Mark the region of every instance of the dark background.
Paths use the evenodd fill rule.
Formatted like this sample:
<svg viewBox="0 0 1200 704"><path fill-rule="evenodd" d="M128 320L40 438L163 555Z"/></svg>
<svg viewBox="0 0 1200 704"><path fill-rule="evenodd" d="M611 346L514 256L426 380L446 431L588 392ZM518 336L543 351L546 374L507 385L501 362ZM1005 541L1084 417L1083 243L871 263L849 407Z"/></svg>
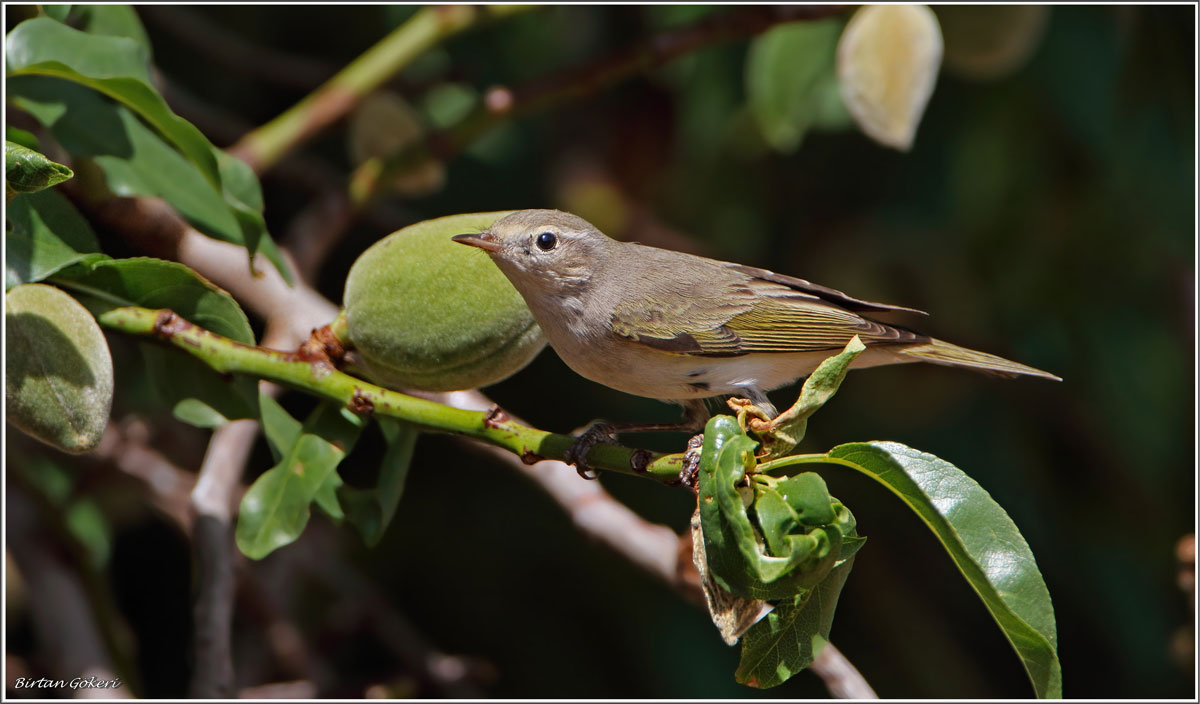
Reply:
<svg viewBox="0 0 1200 704"><path fill-rule="evenodd" d="M570 209L617 236L770 268L876 300L929 310L923 331L1058 373L1065 381L1003 380L940 367L913 365L856 372L812 423L804 447L817 452L846 441L889 438L935 454L968 471L1010 513L1035 553L1055 604L1066 697L1191 697L1193 685L1192 612L1177 584L1176 542L1195 527L1194 9L1189 7L1056 7L1029 63L1007 76L976 81L943 72L909 154L882 148L855 130L809 133L795 154L777 154L764 145L746 111L743 81L746 39L711 47L550 112L507 123L447 166L445 187L428 196L396 199L354 226L323 266L316 285L335 302L354 257L378 238L410 222L460 212L542 207ZM825 688L808 673L762 694L733 683L738 650L724 646L705 614L626 562L578 535L559 506L499 464L443 436L420 440L406 495L382 545L369 550L348 530L316 516L304 540L253 566L239 594L234 653L242 686L287 678L264 654L267 613L283 613L337 686L319 695L359 696L373 682L428 695L369 626L376 608L328 585L349 574L413 624L433 648L475 661L484 695L499 697L821 697ZM883 697L1028 697L1032 692L1015 653L931 533L882 486L832 466L820 471L869 537L843 593L831 637ZM211 7L155 9L142 13L169 100L220 146L273 117L359 53L412 13L412 7ZM474 90L516 83L599 57L715 8L562 7L528 13L445 42L391 84L420 109L438 84L454 81ZM181 697L190 665L189 552L186 540L117 485L101 505L114 537L104 575L134 644L146 697ZM675 408L609 390L576 376L548 349L532 365L486 393L539 427L566 432L591 420L673 420ZM606 473L603 485L645 517L683 531L692 510L690 494ZM301 58L309 70L274 78L229 65L217 36ZM269 225L278 237L311 198L294 174L268 172L263 179ZM304 148L336 174L350 170L344 121ZM184 467L198 467L204 436L180 426L172 452ZM9 612L9 649L36 657L36 641L22 612ZM382 442L369 435L343 468L371 467ZM277 580L296 561L324 579ZM681 440L663 435L644 444L678 451ZM271 463L261 447L246 481ZM311 401L291 394L284 405L299 412ZM773 394L785 406L795 389Z"/></svg>

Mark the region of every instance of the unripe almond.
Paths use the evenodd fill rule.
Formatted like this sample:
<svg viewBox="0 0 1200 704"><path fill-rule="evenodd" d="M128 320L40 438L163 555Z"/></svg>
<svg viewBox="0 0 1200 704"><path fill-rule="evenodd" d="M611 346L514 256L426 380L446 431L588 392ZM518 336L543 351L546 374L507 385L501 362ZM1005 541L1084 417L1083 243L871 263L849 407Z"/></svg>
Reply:
<svg viewBox="0 0 1200 704"><path fill-rule="evenodd" d="M453 235L481 232L509 212L490 212L449 216L417 223L389 235L366 250L353 265L347 278L344 300L348 339L361 357L372 380L388 387L435 391L475 388L498 382L527 365L545 345L544 336L522 298L483 251L450 241Z"/></svg>
<svg viewBox="0 0 1200 704"><path fill-rule="evenodd" d="M56 288L41 284L25 284L13 288L6 294L5 329L6 408L8 421L32 436L67 452L80 453L93 449L100 441L108 420L113 394L113 366L106 340L92 315L71 296Z"/></svg>

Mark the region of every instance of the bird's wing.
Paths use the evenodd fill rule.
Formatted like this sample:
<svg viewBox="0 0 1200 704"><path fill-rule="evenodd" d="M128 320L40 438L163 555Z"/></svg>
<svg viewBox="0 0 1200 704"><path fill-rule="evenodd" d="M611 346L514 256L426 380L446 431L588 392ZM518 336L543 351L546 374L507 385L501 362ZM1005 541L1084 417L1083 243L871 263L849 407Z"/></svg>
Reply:
<svg viewBox="0 0 1200 704"><path fill-rule="evenodd" d="M844 347L855 334L867 345L919 341L924 337L903 328L882 324L830 303L773 286L759 286L761 292L753 309L732 318L724 325L740 339L741 352L801 352L838 349Z"/></svg>
<svg viewBox="0 0 1200 704"><path fill-rule="evenodd" d="M857 314L788 285L738 276L724 281L702 280L693 283L654 290L647 295L626 299L612 311L611 328L614 333L631 341L667 352L703 356L736 356L756 352L801 352L841 348L856 334L867 344L912 341L920 337L909 331L864 319Z"/></svg>

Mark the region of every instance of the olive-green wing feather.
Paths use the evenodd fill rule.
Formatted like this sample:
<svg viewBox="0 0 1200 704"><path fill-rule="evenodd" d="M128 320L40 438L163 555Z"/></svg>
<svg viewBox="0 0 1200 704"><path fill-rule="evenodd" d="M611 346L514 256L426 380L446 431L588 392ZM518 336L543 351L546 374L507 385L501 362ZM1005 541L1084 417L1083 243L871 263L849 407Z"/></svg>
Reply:
<svg viewBox="0 0 1200 704"><path fill-rule="evenodd" d="M740 338L742 352L801 352L843 348L855 334L867 345L885 343L911 343L925 338L905 329L882 324L865 318L832 304L797 295L775 295L775 290L760 297L751 310L734 317L725 325Z"/></svg>
<svg viewBox="0 0 1200 704"><path fill-rule="evenodd" d="M791 287L759 279L742 279L719 285L713 281L705 281L668 290L656 290L650 295L624 301L613 310L611 325L612 332L632 341L668 352L704 356L736 356L756 352L802 352L841 348L856 334L866 343L911 342L926 339L909 331L868 320L853 312Z"/></svg>

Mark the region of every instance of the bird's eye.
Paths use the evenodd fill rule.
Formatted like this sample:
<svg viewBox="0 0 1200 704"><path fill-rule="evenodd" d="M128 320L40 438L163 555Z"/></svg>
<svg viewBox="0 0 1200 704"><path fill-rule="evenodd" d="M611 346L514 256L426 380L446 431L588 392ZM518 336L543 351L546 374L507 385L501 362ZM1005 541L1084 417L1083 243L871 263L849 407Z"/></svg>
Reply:
<svg viewBox="0 0 1200 704"><path fill-rule="evenodd" d="M558 242L556 235L551 232L543 232L537 236L535 242L538 248L544 251L548 251L554 249Z"/></svg>

